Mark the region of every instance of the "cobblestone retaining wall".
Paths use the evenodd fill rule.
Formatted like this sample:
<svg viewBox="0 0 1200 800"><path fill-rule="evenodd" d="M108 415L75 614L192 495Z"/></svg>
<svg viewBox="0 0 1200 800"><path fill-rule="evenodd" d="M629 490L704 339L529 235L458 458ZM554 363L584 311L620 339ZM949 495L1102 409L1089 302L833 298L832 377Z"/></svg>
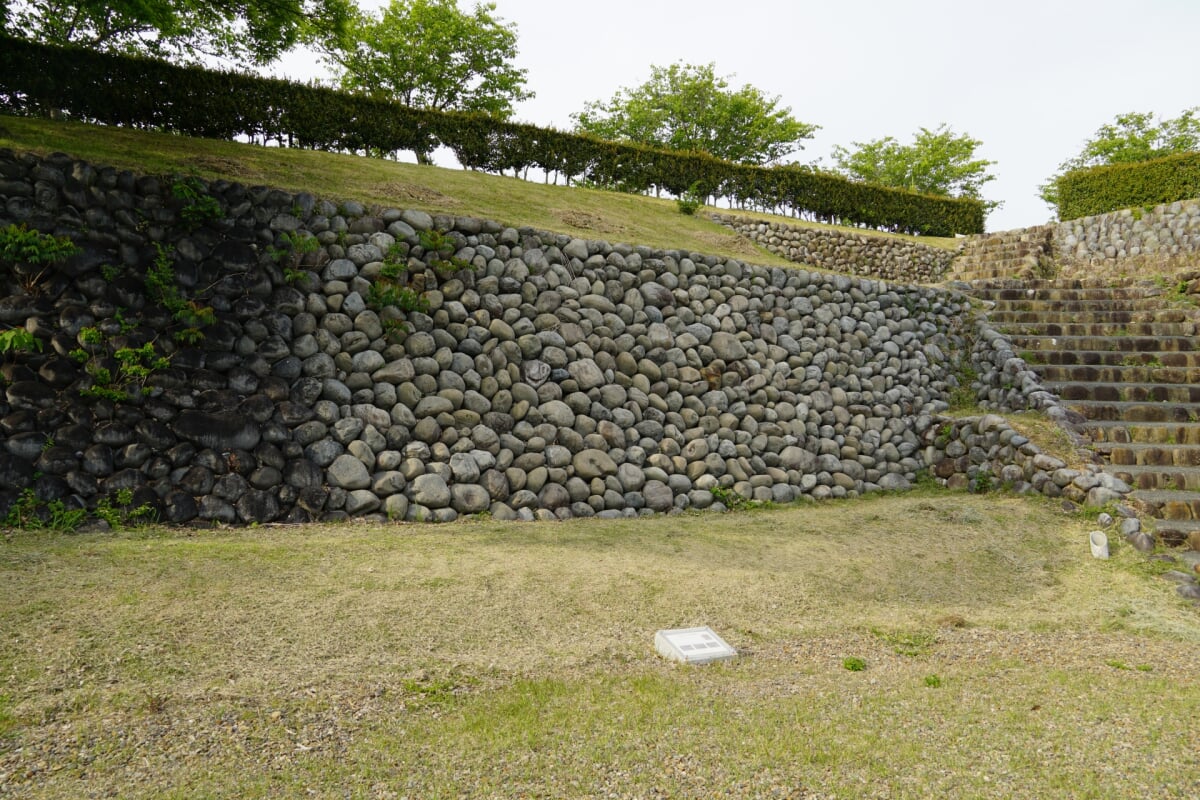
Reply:
<svg viewBox="0 0 1200 800"><path fill-rule="evenodd" d="M937 283L945 275L957 251L920 243L910 238L895 238L882 235L867 235L833 229L795 226L776 221L769 222L745 217L717 215L719 221L774 253L794 262L822 270L908 283Z"/></svg>
<svg viewBox="0 0 1200 800"><path fill-rule="evenodd" d="M360 517L443 521L481 512L512 519L618 516L720 507L724 496L785 503L907 487L938 458L930 439L966 351L966 299L953 292L599 241L411 210L377 209L222 181L208 183L140 176L55 155L44 159L0 151L0 222L71 237L83 251L53 270L10 263L0 275L0 324L29 331L42 346L10 354L0 371L0 515L27 490L43 501L88 508L123 495L172 523L234 524ZM212 310L214 321L185 325L147 278L164 264L178 297ZM154 356L147 376L128 375L121 367L135 350ZM398 310L404 295L422 310ZM993 470L1009 453L987 458Z"/></svg>
<svg viewBox="0 0 1200 800"><path fill-rule="evenodd" d="M1142 209L1132 209L1029 228L967 237L965 245L947 277L964 281L1002 279L1061 278L1110 280L1132 278L1147 274L1170 274L1195 270L1200 264L1200 199Z"/></svg>

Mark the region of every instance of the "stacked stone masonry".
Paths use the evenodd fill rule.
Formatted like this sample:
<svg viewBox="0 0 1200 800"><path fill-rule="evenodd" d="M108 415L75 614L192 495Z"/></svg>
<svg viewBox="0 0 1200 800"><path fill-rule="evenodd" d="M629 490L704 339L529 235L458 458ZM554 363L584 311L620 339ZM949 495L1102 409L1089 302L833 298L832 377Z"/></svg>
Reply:
<svg viewBox="0 0 1200 800"><path fill-rule="evenodd" d="M51 271L8 269L0 276L0 324L29 330L43 345L5 360L0 405L0 515L27 489L43 500L90 507L122 493L173 523L233 524L360 517L444 521L484 512L509 520L615 516L716 507L732 496L783 503L905 488L932 466L943 481L977 480L982 471L1045 494L1060 488L1062 462L1047 461L996 417L939 440L958 362L966 357L967 301L956 292L791 269L750 266L736 260L580 239L475 219L384 209L220 181L191 187L214 200L220 213L201 220L170 178L140 176L55 155L43 159L0 151L0 227L14 223L72 238L83 251ZM181 326L147 295L146 272L165 259L183 296L216 312L200 339L174 336ZM102 367L119 374L116 353L148 346L168 363L126 386L124 398L88 396ZM372 301L390 263L407 267L398 280L428 305L410 313ZM288 243L312 235L320 248L298 253Z"/></svg>
<svg viewBox="0 0 1200 800"><path fill-rule="evenodd" d="M948 249L897 238L825 228L799 226L732 215L714 215L717 220L778 256L820 270L906 282L935 283L944 280L970 281L1003 279L1072 278L1124 279L1141 273L1170 274L1195 269L1200 262L1200 200L1190 200L1144 209L1130 209L1060 223L966 237L959 249Z"/></svg>
<svg viewBox="0 0 1200 800"><path fill-rule="evenodd" d="M1125 279L1147 273L1168 275L1195 269L1200 260L1200 200L1190 200L1144 209L1130 209L1032 228L968 237L961 254L954 262L949 278L965 281L1011 278L1022 279L1059 277L1110 280Z"/></svg>
<svg viewBox="0 0 1200 800"><path fill-rule="evenodd" d="M943 278L956 254L956 250L923 244L912 239L855 233L836 229L795 226L780 222L733 216L716 216L719 221L773 253L799 264L803 264L815 269L909 283L936 283Z"/></svg>

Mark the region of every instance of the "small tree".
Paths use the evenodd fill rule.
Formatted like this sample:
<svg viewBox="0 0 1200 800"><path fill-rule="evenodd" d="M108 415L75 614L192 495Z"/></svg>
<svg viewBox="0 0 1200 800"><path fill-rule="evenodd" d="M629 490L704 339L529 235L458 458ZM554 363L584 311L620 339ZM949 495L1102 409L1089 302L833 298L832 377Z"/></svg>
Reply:
<svg viewBox="0 0 1200 800"><path fill-rule="evenodd" d="M996 179L987 169L997 162L975 158L975 152L983 143L965 134L956 134L944 122L935 129L921 128L910 145L902 145L891 136L864 143L853 142L854 151L837 145L832 152L838 172L854 179L929 194L980 199L983 184ZM999 206L998 202L984 200L985 207L990 210Z"/></svg>
<svg viewBox="0 0 1200 800"><path fill-rule="evenodd" d="M1200 151L1200 107L1193 107L1184 111L1178 118L1156 121L1152 113L1131 112L1117 115L1113 122L1101 126L1085 144L1078 155L1061 163L1058 170L1041 186L1039 196L1050 206L1058 210L1058 179L1067 172L1097 166L1146 161L1177 153Z"/></svg>
<svg viewBox="0 0 1200 800"><path fill-rule="evenodd" d="M527 71L512 65L517 53L516 27L493 15L495 3L477 4L470 15L459 10L454 0L393 0L379 17L358 12L349 33L325 46L326 57L339 72L338 82L346 90L392 99L414 108L482 112L505 120L512 115L514 104L534 96L524 89ZM429 152L435 143L430 141L428 147L415 152L420 163L430 163Z"/></svg>
<svg viewBox="0 0 1200 800"><path fill-rule="evenodd" d="M719 158L737 163L762 165L775 163L801 147L800 142L812 137L818 126L800 122L791 117L791 108L778 108L779 100L750 85L735 90L731 89L727 78L715 75L715 64L697 66L678 63L667 67L651 66L651 78L640 86L620 89L608 102L589 101L583 110L573 115L577 131L610 140L631 142L664 149L705 152Z"/></svg>

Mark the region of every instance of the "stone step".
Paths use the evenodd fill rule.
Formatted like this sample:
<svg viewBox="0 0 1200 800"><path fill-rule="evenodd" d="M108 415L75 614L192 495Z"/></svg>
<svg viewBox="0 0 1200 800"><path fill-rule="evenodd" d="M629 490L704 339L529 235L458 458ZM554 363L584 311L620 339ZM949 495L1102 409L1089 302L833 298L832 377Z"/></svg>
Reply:
<svg viewBox="0 0 1200 800"><path fill-rule="evenodd" d="M1149 491L1167 491L1196 492L1200 497L1200 468L1123 465L1108 465L1104 471L1121 479L1135 489Z"/></svg>
<svg viewBox="0 0 1200 800"><path fill-rule="evenodd" d="M1149 509L1157 518L1171 520L1200 521L1200 493L1174 490L1155 490L1133 492L1133 497L1146 504Z"/></svg>
<svg viewBox="0 0 1200 800"><path fill-rule="evenodd" d="M1040 350L1035 353L1027 353L1027 362L1035 369L1043 365L1133 366L1151 365L1175 369L1181 368L1190 369L1200 368L1200 352L1134 352L1087 350Z"/></svg>
<svg viewBox="0 0 1200 800"><path fill-rule="evenodd" d="M975 268L961 268L956 266L953 272L946 276L946 280L951 280L969 283L988 282L998 279L1004 279L1019 275L1026 274L1033 271L1032 267L1024 264L1010 266L992 265Z"/></svg>
<svg viewBox="0 0 1200 800"><path fill-rule="evenodd" d="M1131 310L1127 308L1108 310L1084 309L1064 310L1024 310L1000 305L988 312L988 319L996 326L1027 325L1058 325L1082 323L1125 326L1139 324L1162 323L1182 324L1195 326L1192 316L1186 311L1175 309L1159 309Z"/></svg>
<svg viewBox="0 0 1200 800"><path fill-rule="evenodd" d="M1145 337L1141 336L1048 336L1028 334L1013 334L1008 337L1016 350L1096 351L1137 352L1161 354L1167 352L1191 353L1197 346L1196 337L1180 336Z"/></svg>
<svg viewBox="0 0 1200 800"><path fill-rule="evenodd" d="M980 298L997 302L1035 299L1050 302L1109 302L1118 301L1130 303L1137 303L1153 299L1155 304L1160 306L1164 303L1162 296L1166 293L1159 287L1128 287L1111 289L1103 288L1042 288L1035 286L1023 288L972 289L972 294Z"/></svg>
<svg viewBox="0 0 1200 800"><path fill-rule="evenodd" d="M995 311L1018 312L1044 314L1101 314L1124 313L1140 314L1144 313L1161 314L1171 317L1188 318L1196 313L1195 310L1164 308L1161 298L1153 297L1136 300L1100 300L1078 301L1045 300L1035 297L1016 300L1005 300L995 301Z"/></svg>
<svg viewBox="0 0 1200 800"><path fill-rule="evenodd" d="M1200 356L1196 332L1200 331L1200 310L1167 304L1161 284L1126 279L1114 287L1090 280L1052 281L1006 279L972 284L971 295L993 302L986 318L1010 338L1013 349L1038 372L1047 391L1058 395L1066 406L1088 418L1083 428L1094 441L1094 451L1106 461L1105 471L1134 487L1133 494L1157 520L1155 527L1162 542L1173 546L1200 539Z"/></svg>
<svg viewBox="0 0 1200 800"><path fill-rule="evenodd" d="M1066 382L1046 381L1043 385L1047 390L1059 395L1064 402L1078 400L1141 403L1169 403L1200 404L1200 385L1192 384L1109 383L1089 382Z"/></svg>
<svg viewBox="0 0 1200 800"><path fill-rule="evenodd" d="M1139 366L1131 365L1098 366L1074 364L1035 364L1030 365L1046 382L1146 383L1169 384L1200 384L1200 365L1191 367Z"/></svg>
<svg viewBox="0 0 1200 800"><path fill-rule="evenodd" d="M1153 512L1155 535L1162 544L1168 547L1177 547L1189 545L1194 549L1200 549L1200 519L1163 517L1161 513L1177 513L1181 507L1186 507L1189 512L1194 511L1200 503L1200 498L1190 502L1186 499L1164 501L1158 504L1146 503L1146 507ZM1144 497L1163 494L1177 495L1183 498L1200 496L1189 493L1168 493L1135 492L1130 496L1145 502ZM1160 510L1154 511L1155 505Z"/></svg>
<svg viewBox="0 0 1200 800"><path fill-rule="evenodd" d="M1200 422L1200 403L1141 403L1137 402L1073 400L1064 401L1064 405L1091 420L1168 423L1189 423Z"/></svg>
<svg viewBox="0 0 1200 800"><path fill-rule="evenodd" d="M1098 447L1102 444L1193 445L1200 445L1200 422L1180 423L1141 423L1116 420L1114 421L1089 421L1084 427L1088 435Z"/></svg>
<svg viewBox="0 0 1200 800"><path fill-rule="evenodd" d="M1197 327L1195 322L1137 322L1127 323L1061 322L999 323L992 319L994 325L1007 335L1034 335L1060 337L1194 337Z"/></svg>
<svg viewBox="0 0 1200 800"><path fill-rule="evenodd" d="M1093 444L1092 450L1104 457L1107 463L1113 466L1179 467L1200 467L1200 445L1169 445L1165 444L1097 442Z"/></svg>

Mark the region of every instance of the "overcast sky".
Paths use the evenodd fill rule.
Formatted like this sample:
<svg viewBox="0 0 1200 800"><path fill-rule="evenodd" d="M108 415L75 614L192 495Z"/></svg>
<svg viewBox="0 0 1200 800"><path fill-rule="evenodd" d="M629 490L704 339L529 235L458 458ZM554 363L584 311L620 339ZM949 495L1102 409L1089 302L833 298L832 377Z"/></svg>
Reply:
<svg viewBox="0 0 1200 800"><path fill-rule="evenodd" d="M906 143L918 129L943 123L984 142L977 155L995 161L996 180L983 187L985 196L1005 203L988 220L989 231L1043 224L1052 213L1037 196L1038 187L1100 127L1119 113L1142 110L1170 118L1200 103L1200 0L1001 0L992 3L967 0L738 0L495 0L497 15L517 25L520 51L517 64L528 70L528 86L537 96L516 108L519 120L570 129L570 115L590 100L608 100L619 87L639 85L649 77L650 65L715 63L719 75L733 75L733 86L749 83L781 99L797 119L822 126L813 140L793 158L804 163L828 157L832 147L891 135ZM302 80L323 75L310 58L291 58L278 71ZM458 0L461 8L470 9L474 0ZM360 0L363 7L383 4Z"/></svg>

